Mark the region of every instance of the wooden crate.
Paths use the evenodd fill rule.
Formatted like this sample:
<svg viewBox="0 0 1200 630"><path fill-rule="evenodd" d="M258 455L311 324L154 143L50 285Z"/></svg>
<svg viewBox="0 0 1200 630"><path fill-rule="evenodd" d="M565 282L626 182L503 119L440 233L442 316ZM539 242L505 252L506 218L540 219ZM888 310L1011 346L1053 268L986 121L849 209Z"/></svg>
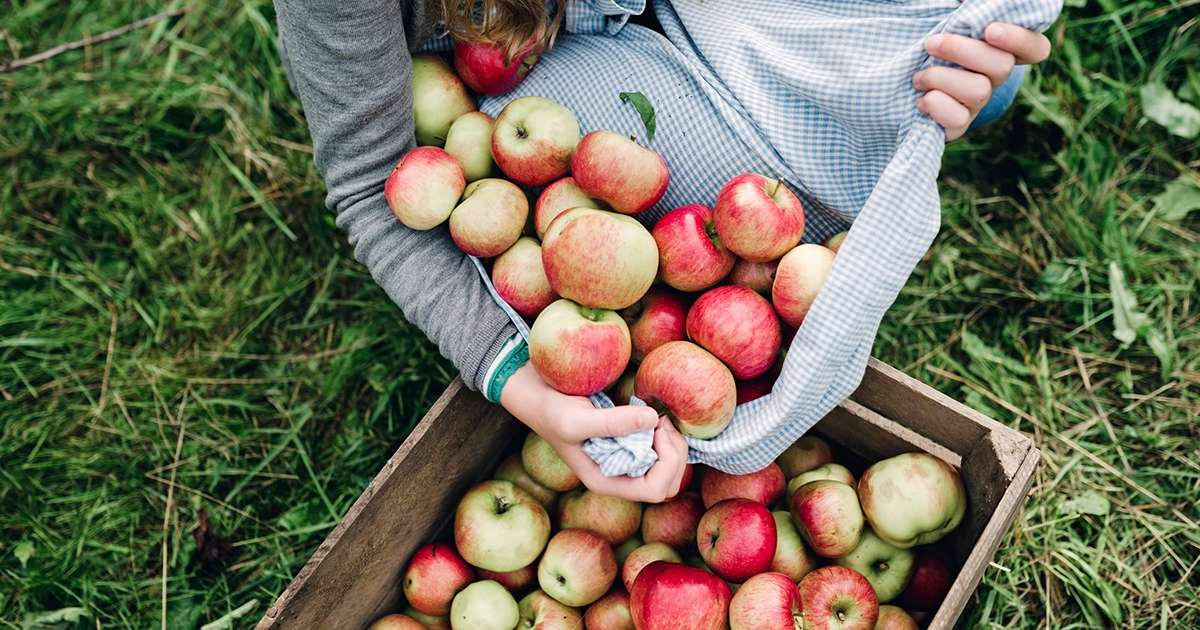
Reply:
<svg viewBox="0 0 1200 630"><path fill-rule="evenodd" d="M455 380L387 463L257 626L258 630L325 629L361 630L380 617L403 608L402 575L411 556L423 543L447 539L458 499L470 486L487 477L503 457L518 448L524 427L502 409ZM953 562L962 569L945 600L928 627L938 630L953 628L1029 491L1040 454L1028 438L876 360L871 360L858 390L815 426L813 432L871 462L905 452L926 451L960 468L970 504L962 523L947 539Z"/></svg>

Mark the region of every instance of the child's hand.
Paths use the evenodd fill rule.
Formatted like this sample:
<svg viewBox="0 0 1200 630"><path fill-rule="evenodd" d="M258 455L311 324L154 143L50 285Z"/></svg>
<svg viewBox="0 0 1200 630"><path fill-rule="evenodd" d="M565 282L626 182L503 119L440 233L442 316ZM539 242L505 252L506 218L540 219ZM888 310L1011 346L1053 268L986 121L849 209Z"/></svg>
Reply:
<svg viewBox="0 0 1200 630"><path fill-rule="evenodd" d="M1039 63L1049 57L1050 43L1045 35L1012 24L992 23L985 29L983 41L964 36L945 34L934 35L927 40L926 49L933 57L959 65L961 68L935 66L916 73L913 78L914 88L927 93L918 99L916 107L944 127L947 141L961 137L992 95L993 91L1007 80L1015 65Z"/></svg>
<svg viewBox="0 0 1200 630"><path fill-rule="evenodd" d="M563 394L553 389L540 378L528 362L510 377L501 394L500 403L512 414L551 444L587 488L599 494L653 503L661 502L679 490L687 461L687 444L669 420L659 417L651 407L625 406L608 409L596 409L587 398ZM602 475L599 467L582 449L582 445L588 438L626 435L655 427L654 447L659 459L643 477L618 476L606 477Z"/></svg>

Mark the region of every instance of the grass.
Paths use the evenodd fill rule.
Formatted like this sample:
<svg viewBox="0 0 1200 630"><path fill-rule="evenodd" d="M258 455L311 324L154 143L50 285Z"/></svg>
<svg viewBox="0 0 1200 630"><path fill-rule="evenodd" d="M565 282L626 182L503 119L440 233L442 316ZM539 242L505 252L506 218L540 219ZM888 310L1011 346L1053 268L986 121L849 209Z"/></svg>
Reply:
<svg viewBox="0 0 1200 630"><path fill-rule="evenodd" d="M375 286L325 209L301 113L277 63L271 2L216 0L169 21L0 77L0 450L0 627L252 627L451 378L453 369ZM1187 133L1187 106L1200 104L1195 2L1075 0L1050 34L1056 46L1051 60L1034 69L1016 106L1002 121L948 148L943 174L944 230L882 327L875 355L1033 437L1044 456L1031 495L959 625L968 628L1200 628L1200 509L1200 303L1200 212L1193 212L1200 145L1154 121L1166 100L1143 87L1161 85L1182 99L1179 133ZM28 55L183 5L11 0L0 18L0 58Z"/></svg>

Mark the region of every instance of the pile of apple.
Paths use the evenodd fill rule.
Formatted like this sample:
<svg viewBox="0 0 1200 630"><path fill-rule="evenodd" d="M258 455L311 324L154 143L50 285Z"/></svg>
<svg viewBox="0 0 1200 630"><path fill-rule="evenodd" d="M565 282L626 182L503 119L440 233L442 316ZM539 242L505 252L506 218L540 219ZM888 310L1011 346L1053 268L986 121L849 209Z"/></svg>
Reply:
<svg viewBox="0 0 1200 630"><path fill-rule="evenodd" d="M749 172L724 184L712 208L694 203L670 211L649 230L631 216L653 207L667 191L670 170L661 155L614 131L598 130L582 135L575 113L550 99L530 96L510 100L495 120L476 110L474 100L449 65L436 56L414 58L417 138L422 145L405 155L385 182L385 195L396 217L408 227L426 231L447 223L450 236L463 252L491 261L491 280L501 298L532 323L529 339L530 360L537 373L556 390L573 395L589 395L606 390L622 405L634 394L672 419L683 435L704 440L718 435L731 421L735 405L769 393L789 338L804 319L833 262L840 234L825 245L800 243L806 219L800 201L782 182Z"/></svg>
<svg viewBox="0 0 1200 630"><path fill-rule="evenodd" d="M417 551L404 574L405 611L379 619L369 630L570 630L801 630L894 630L918 628L917 619L938 608L955 578L948 556L934 544L960 524L967 503L959 473L941 460L923 453L903 454L874 463L856 480L822 439L805 435L762 472L736 476L705 467L687 473L680 494L660 504L643 504L587 491L548 443L529 432L521 450L502 462L491 479L469 489L456 508L452 543L429 543Z"/></svg>

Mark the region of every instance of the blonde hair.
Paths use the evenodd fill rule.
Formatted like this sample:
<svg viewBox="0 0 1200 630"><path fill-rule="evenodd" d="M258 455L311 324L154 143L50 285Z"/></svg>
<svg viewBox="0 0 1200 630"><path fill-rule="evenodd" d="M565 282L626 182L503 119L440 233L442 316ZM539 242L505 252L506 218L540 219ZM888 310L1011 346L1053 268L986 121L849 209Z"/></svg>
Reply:
<svg viewBox="0 0 1200 630"><path fill-rule="evenodd" d="M504 50L508 59L520 52L531 39L537 39L548 48L552 43L561 21L562 10L557 11L555 16L550 16L545 0L439 0L448 31L456 40L480 40L494 43ZM566 0L562 0L559 4L565 4Z"/></svg>

